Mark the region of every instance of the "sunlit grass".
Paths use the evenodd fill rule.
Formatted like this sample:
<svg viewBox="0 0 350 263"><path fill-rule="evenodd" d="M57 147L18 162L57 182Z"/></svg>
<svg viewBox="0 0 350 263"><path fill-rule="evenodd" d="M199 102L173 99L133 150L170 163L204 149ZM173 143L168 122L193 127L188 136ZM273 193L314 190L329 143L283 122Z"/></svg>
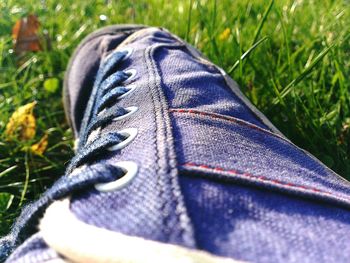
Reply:
<svg viewBox="0 0 350 263"><path fill-rule="evenodd" d="M71 53L84 36L102 26L119 23L137 23L166 27L203 51L206 56L226 70L240 85L243 91L272 121L292 141L311 152L334 170L346 178L350 178L350 41L350 5L348 1L326 0L321 2L314 0L276 1L275 3L267 1L230 0L146 1L42 1L17 0L13 1L0 1L0 220L0 234L5 233L22 205L35 198L64 172L64 167L72 156L72 134L65 120L61 100L61 89L51 93L44 89L44 81L50 78L58 79L61 87L65 68ZM37 134L33 141L37 141L46 131L49 135L49 146L43 157L35 156L23 149L29 142L10 142L5 139L4 130L10 116L18 107L34 100L38 102L35 111L37 122ZM51 49L27 55L22 66L18 67L18 62L13 52L11 30L16 20L31 13L37 15L41 23L41 35L47 35L50 40Z"/></svg>

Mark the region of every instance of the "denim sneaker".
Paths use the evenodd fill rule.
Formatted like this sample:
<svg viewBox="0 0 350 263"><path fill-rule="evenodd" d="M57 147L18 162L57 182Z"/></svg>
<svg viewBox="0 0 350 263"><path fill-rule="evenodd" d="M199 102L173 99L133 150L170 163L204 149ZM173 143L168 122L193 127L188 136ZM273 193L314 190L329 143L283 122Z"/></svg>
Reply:
<svg viewBox="0 0 350 263"><path fill-rule="evenodd" d="M313 156L292 144L243 95L234 81L221 69L209 61L194 48L164 29L144 26L126 25L105 28L87 37L78 48L72 58L66 74L64 99L67 116L76 137L76 153L65 174L36 202L25 208L9 235L0 240L1 253L4 257L12 253L7 262L236 262L349 262L350 251L350 184L321 163Z"/></svg>

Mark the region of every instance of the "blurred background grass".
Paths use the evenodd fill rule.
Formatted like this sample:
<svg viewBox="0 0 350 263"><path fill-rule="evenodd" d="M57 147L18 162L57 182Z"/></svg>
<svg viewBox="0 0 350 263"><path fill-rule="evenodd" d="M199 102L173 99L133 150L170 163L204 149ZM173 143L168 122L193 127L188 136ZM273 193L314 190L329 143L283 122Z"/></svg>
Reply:
<svg viewBox="0 0 350 263"><path fill-rule="evenodd" d="M64 167L72 156L72 133L65 120L61 100L62 80L68 60L74 49L85 35L103 26L119 23L137 23L166 27L198 48L209 58L227 71L239 84L242 90L271 120L293 142L309 151L345 178L350 179L350 86L349 82L350 46L350 2L342 0L282 0L278 1L244 0L209 0L167 1L163 0L139 1L81 1L62 0L58 1L0 0L0 223L0 234L6 233L22 205L34 199L64 172ZM50 49L25 55L20 66L13 50L11 30L17 20L34 13L41 23L40 35L50 40ZM7 141L4 133L6 125L12 113L19 107L34 100L38 102L34 111L37 121L37 136L31 141ZM41 138L45 132L49 134L49 145L43 156L36 156L23 149ZM43 83L53 83L58 84L57 89Z"/></svg>

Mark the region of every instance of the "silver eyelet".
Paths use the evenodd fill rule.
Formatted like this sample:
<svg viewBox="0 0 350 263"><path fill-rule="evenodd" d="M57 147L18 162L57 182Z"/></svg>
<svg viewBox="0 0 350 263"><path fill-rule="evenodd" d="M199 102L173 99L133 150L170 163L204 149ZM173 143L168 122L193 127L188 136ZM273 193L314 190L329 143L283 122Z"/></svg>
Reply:
<svg viewBox="0 0 350 263"><path fill-rule="evenodd" d="M127 111L127 113L121 116L120 116L113 118L113 121L118 121L128 117L133 114L138 110L138 107L134 106L130 106L130 107L123 108Z"/></svg>
<svg viewBox="0 0 350 263"><path fill-rule="evenodd" d="M128 59L131 55L133 51L134 50L130 47L126 47L128 48L123 48L119 50L115 49L117 50L114 50L103 59L104 62L108 60L111 56L117 52L122 52L126 51L128 53L124 56L123 60L124 60Z"/></svg>
<svg viewBox="0 0 350 263"><path fill-rule="evenodd" d="M137 72L136 69L130 69L122 71L127 74L131 74L130 75L124 82L124 83L129 82L134 79L134 76L135 78Z"/></svg>
<svg viewBox="0 0 350 263"><path fill-rule="evenodd" d="M136 85L130 85L129 90L127 92L122 95L117 98L120 99L121 99L127 96L133 92L137 87Z"/></svg>
<svg viewBox="0 0 350 263"><path fill-rule="evenodd" d="M114 181L106 183L95 184L95 189L102 192L106 192L118 190L123 188L129 184L135 177L138 171L138 166L135 162L129 161L120 161L115 164L115 166L120 168L124 171L126 172L124 176Z"/></svg>
<svg viewBox="0 0 350 263"><path fill-rule="evenodd" d="M108 148L106 149L109 151L115 151L120 150L124 148L128 145L134 140L137 135L138 131L137 128L128 128L123 130L122 130L118 132L120 134L127 137L126 139L119 143L115 145Z"/></svg>
<svg viewBox="0 0 350 263"><path fill-rule="evenodd" d="M127 111L127 113L121 116L116 117L112 120L116 121L121 120L129 116L134 113L138 110L138 107L134 106L129 106L131 107L127 107L123 108ZM104 109L102 110L96 115L101 116L107 111L107 110L108 109Z"/></svg>
<svg viewBox="0 0 350 263"><path fill-rule="evenodd" d="M123 48L115 51L122 52L126 51L128 53L124 56L123 60L125 60L129 58L133 52L133 49L130 47L125 47L127 48Z"/></svg>

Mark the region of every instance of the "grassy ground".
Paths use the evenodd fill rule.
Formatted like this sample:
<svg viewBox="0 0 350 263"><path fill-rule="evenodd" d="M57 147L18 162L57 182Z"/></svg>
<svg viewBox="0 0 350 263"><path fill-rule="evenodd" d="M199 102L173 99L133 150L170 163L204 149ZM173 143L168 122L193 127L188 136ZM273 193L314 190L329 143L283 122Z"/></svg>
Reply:
<svg viewBox="0 0 350 263"><path fill-rule="evenodd" d="M72 134L65 120L61 100L62 79L67 62L73 50L85 35L102 26L117 23L140 23L167 27L203 51L209 58L229 72L240 85L243 91L272 121L277 127L299 146L304 147L345 178L350 179L350 66L350 47L349 42L350 2L342 0L310 0L280 0L270 5L269 1L228 0L174 1L163 0L141 1L85 1L62 0L58 1L0 0L0 227L0 234L5 234L22 205L35 198L60 175L64 172L64 167L72 156ZM47 34L51 40L51 49L26 55L24 64L18 68L11 37L11 28L18 19L32 13L37 15L41 23L41 34ZM34 111L37 121L37 135L31 140L26 142L6 140L5 127L11 115L18 107L36 99L37 103ZM49 146L42 158L22 149L39 140L46 131L49 135ZM55 91L49 91L43 87L46 79L58 79L60 88Z"/></svg>

